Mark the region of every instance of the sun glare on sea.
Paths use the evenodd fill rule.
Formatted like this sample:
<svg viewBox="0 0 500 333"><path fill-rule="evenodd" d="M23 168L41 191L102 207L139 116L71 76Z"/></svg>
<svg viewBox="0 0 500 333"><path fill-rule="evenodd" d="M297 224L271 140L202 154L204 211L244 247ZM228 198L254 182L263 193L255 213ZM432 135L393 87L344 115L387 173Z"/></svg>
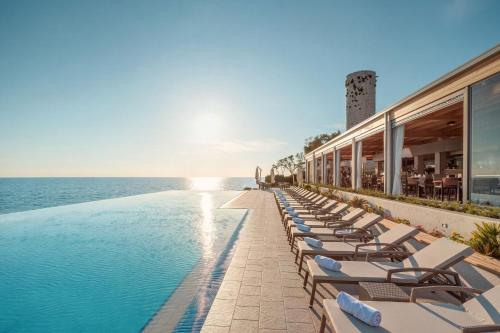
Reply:
<svg viewBox="0 0 500 333"><path fill-rule="evenodd" d="M190 181L190 188L191 190L200 191L213 191L220 190L222 187L222 183L223 179L220 177L194 177L189 179Z"/></svg>

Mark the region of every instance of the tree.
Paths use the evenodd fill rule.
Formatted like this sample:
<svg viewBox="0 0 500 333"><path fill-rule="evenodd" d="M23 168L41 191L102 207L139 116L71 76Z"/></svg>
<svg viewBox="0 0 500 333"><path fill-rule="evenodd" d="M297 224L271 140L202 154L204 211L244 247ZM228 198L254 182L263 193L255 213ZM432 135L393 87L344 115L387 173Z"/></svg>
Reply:
<svg viewBox="0 0 500 333"><path fill-rule="evenodd" d="M326 133L320 134L316 136L305 139L304 149L304 153L307 154L331 140L342 133L339 131L337 131L330 134Z"/></svg>
<svg viewBox="0 0 500 333"><path fill-rule="evenodd" d="M304 163L305 165L304 154L301 152L294 155L290 155L277 161L276 164L280 167L282 171L282 176L284 170L288 171L290 173L292 180L292 184L295 184L295 174L298 169L303 167Z"/></svg>

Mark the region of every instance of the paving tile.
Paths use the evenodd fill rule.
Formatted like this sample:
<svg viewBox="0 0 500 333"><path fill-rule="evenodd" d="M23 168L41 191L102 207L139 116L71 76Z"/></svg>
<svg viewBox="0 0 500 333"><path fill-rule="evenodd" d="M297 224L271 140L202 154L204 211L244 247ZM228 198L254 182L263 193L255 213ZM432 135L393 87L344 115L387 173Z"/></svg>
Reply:
<svg viewBox="0 0 500 333"><path fill-rule="evenodd" d="M260 296L261 292L261 287L259 286L254 286L244 285L246 286L241 286L240 291L240 295L256 295Z"/></svg>
<svg viewBox="0 0 500 333"><path fill-rule="evenodd" d="M274 269L272 270L264 269L262 273L262 281L263 283L272 282L277 282L281 283L281 276L279 270Z"/></svg>
<svg viewBox="0 0 500 333"><path fill-rule="evenodd" d="M290 309L309 309L307 301L308 300L304 297L284 297L284 303L285 309L289 308Z"/></svg>
<svg viewBox="0 0 500 333"><path fill-rule="evenodd" d="M241 284L241 282L237 281L228 281L224 280L220 287L218 292L216 298L223 299L236 299L238 295Z"/></svg>
<svg viewBox="0 0 500 333"><path fill-rule="evenodd" d="M259 318L259 308L257 305L256 307L250 306L236 306L233 317L235 319L249 320L253 320L257 321Z"/></svg>
<svg viewBox="0 0 500 333"><path fill-rule="evenodd" d="M244 279L246 277L255 277L262 278L262 271L260 270L249 270L248 267L247 267L243 275Z"/></svg>
<svg viewBox="0 0 500 333"><path fill-rule="evenodd" d="M312 320L310 310L308 309L288 308L285 308L285 314L287 323L308 323L312 324Z"/></svg>
<svg viewBox="0 0 500 333"><path fill-rule="evenodd" d="M278 329L286 329L286 322L284 310L283 302L275 302L277 301L270 302L262 301L261 304L260 309L259 324L259 328Z"/></svg>
<svg viewBox="0 0 500 333"><path fill-rule="evenodd" d="M247 259L247 266L250 265L254 266L258 266L262 267L262 265L261 260L253 259Z"/></svg>
<svg viewBox="0 0 500 333"><path fill-rule="evenodd" d="M291 287L283 287L283 296L298 297L304 297L305 293L303 288L297 287L299 288Z"/></svg>
<svg viewBox="0 0 500 333"><path fill-rule="evenodd" d="M230 326L232 317L234 312L236 301L234 300L228 300L216 299L213 303L205 321L204 325L209 326Z"/></svg>
<svg viewBox="0 0 500 333"><path fill-rule="evenodd" d="M225 282L227 280L242 281L244 272L245 270L244 268L234 267L233 268L233 263L231 263L231 267L226 271L224 278Z"/></svg>
<svg viewBox="0 0 500 333"><path fill-rule="evenodd" d="M280 274L282 279L291 280L302 280L302 279L301 275L299 275L296 268L294 272L281 272L281 274Z"/></svg>
<svg viewBox="0 0 500 333"><path fill-rule="evenodd" d="M287 272L297 274L297 266L295 265L280 265L279 268L282 273L285 272Z"/></svg>
<svg viewBox="0 0 500 333"><path fill-rule="evenodd" d="M262 284L261 289L261 299L264 301L282 301L283 297L281 285L272 284L266 283L268 284Z"/></svg>
<svg viewBox="0 0 500 333"><path fill-rule="evenodd" d="M262 283L262 279L261 277L257 277L247 276L248 277L243 277L242 281L242 285L247 285L260 286Z"/></svg>
<svg viewBox="0 0 500 333"><path fill-rule="evenodd" d="M260 295L241 295L241 293L238 297L236 304L238 306L260 306Z"/></svg>
<svg viewBox="0 0 500 333"><path fill-rule="evenodd" d="M230 331L228 332L233 333L258 333L259 330L258 325L258 321L242 320L233 320L231 324Z"/></svg>
<svg viewBox="0 0 500 333"><path fill-rule="evenodd" d="M253 271L262 272L263 268L261 265L257 265L249 264L247 262L246 269L248 271Z"/></svg>
<svg viewBox="0 0 500 333"><path fill-rule="evenodd" d="M286 279L282 279L281 282L283 287L289 287L298 288L302 288L303 284L303 280L296 280Z"/></svg>
<svg viewBox="0 0 500 333"><path fill-rule="evenodd" d="M201 331L201 333L228 333L230 328L231 327L213 326L204 325Z"/></svg>
<svg viewBox="0 0 500 333"><path fill-rule="evenodd" d="M313 325L312 324L298 323L287 323L287 332L290 333L315 333L315 330Z"/></svg>

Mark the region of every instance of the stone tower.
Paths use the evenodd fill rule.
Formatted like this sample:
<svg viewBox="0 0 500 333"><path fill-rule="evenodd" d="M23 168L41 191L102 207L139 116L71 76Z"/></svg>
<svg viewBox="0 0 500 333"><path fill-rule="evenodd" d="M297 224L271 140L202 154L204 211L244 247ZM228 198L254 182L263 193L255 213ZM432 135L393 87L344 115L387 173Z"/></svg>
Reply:
<svg viewBox="0 0 500 333"><path fill-rule="evenodd" d="M375 98L376 74L374 71L365 70L359 71L347 75L345 83L346 89L346 130L375 114Z"/></svg>

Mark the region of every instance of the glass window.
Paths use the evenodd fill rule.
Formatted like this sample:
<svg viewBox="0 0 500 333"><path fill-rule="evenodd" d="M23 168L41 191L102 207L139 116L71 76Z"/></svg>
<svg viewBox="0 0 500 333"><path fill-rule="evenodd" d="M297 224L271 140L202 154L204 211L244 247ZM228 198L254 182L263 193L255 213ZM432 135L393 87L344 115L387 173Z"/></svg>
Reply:
<svg viewBox="0 0 500 333"><path fill-rule="evenodd" d="M500 206L500 73L471 86L471 163L470 167L471 175L471 200L475 202L484 203Z"/></svg>

